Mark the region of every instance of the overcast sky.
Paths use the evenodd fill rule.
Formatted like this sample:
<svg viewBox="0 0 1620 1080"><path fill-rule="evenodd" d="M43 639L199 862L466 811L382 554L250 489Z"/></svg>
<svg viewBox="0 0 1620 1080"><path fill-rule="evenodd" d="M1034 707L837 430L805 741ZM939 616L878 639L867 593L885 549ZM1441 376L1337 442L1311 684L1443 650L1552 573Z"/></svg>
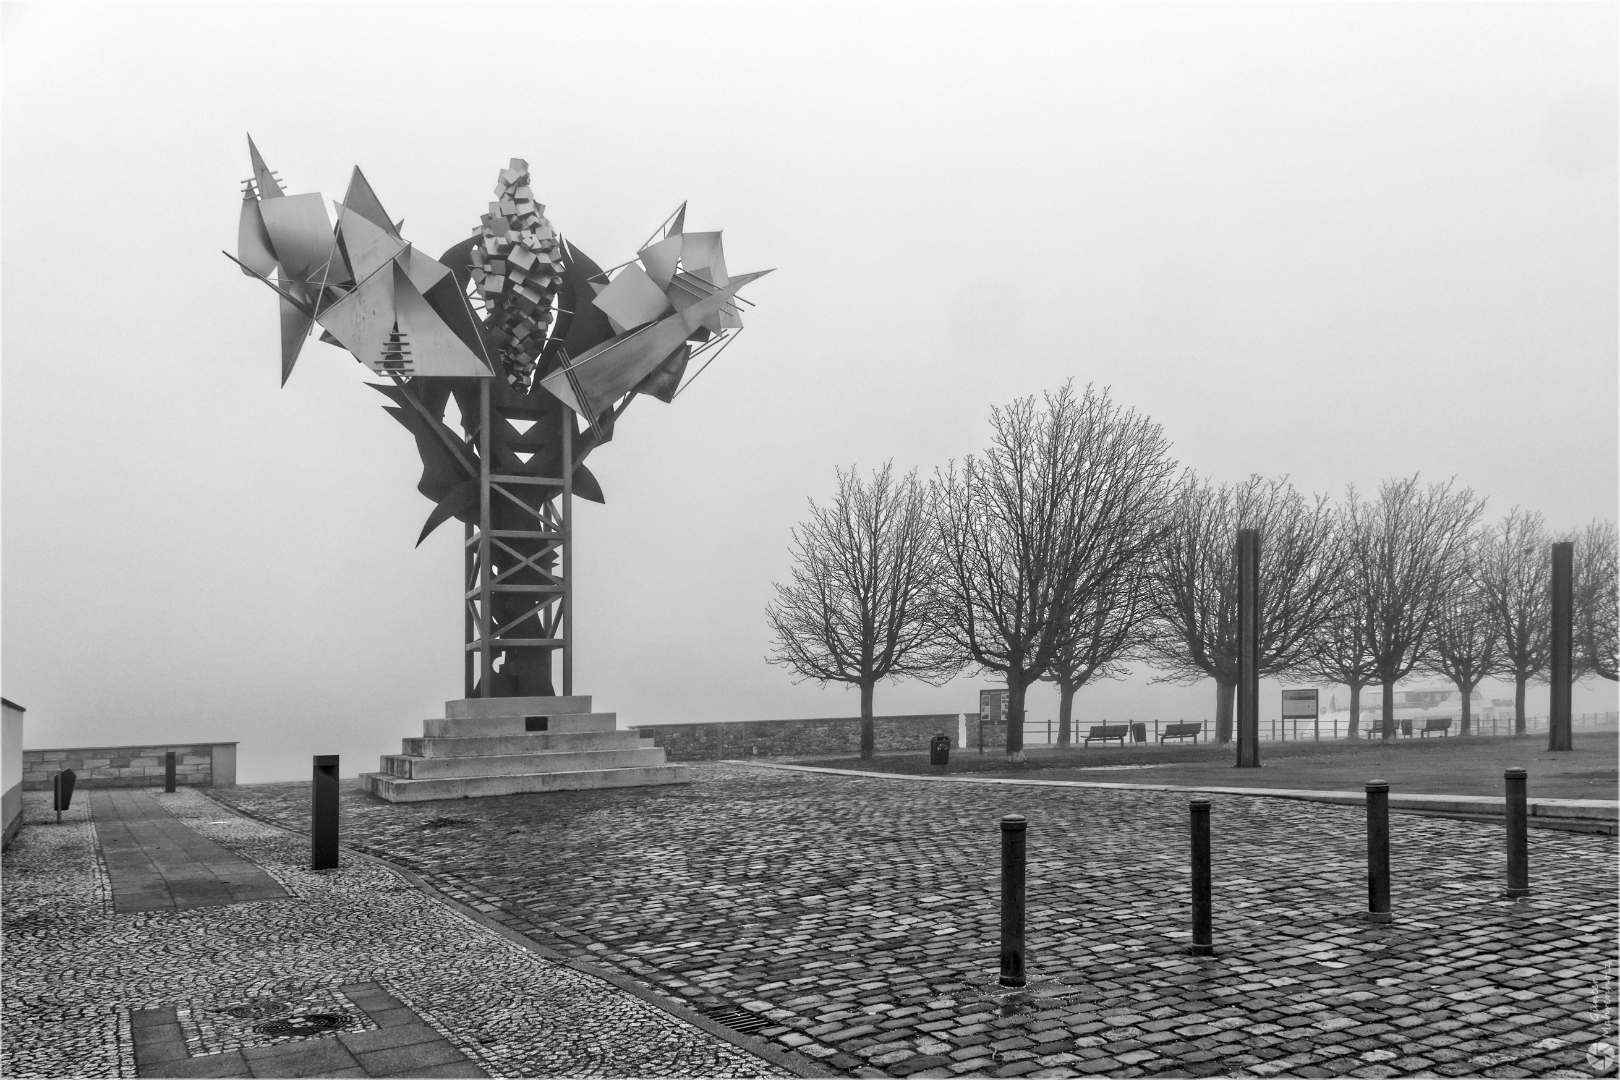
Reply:
<svg viewBox="0 0 1620 1080"><path fill-rule="evenodd" d="M576 686L622 724L853 714L857 695L799 684L764 662L771 583L789 575L789 528L833 488L835 466L932 468L985 447L989 407L1074 380L1097 383L1162 424L1179 461L1224 482L1258 471L1332 494L1413 472L1474 487L1494 518L1519 504L1562 530L1617 516L1617 7L1613 4L529 5L525 6L4 4L0 225L3 229L3 693L28 709L29 747L197 739L239 740L242 780L305 778L310 754L342 753L344 775L369 769L460 692L459 527L411 547L427 514L414 447L348 353L313 342L281 390L275 297L230 265L249 131L288 189L339 198L358 164L408 238L433 255L469 234L508 158L527 157L551 223L604 266L622 262L684 198L689 229L723 229L731 272L778 268L753 287L748 332L673 406L640 399L591 462L608 501L576 509ZM1092 718L1209 717L1213 688L1151 686L1144 677L1084 690L1078 708ZM879 688L879 713L975 710L981 676ZM1575 709L1615 709L1614 683L1576 689ZM1032 698L1032 720L1055 714L1055 693L1043 686Z"/></svg>

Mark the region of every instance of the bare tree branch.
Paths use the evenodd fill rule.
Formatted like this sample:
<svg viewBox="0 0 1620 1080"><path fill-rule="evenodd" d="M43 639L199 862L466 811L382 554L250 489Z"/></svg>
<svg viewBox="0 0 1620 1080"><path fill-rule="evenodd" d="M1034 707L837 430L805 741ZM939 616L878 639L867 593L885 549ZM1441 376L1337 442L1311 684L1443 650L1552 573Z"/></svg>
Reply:
<svg viewBox="0 0 1620 1080"><path fill-rule="evenodd" d="M803 679L854 684L861 690L861 756L873 756L872 690L880 680L910 677L937 684L955 675L963 665L941 628L932 588L940 573L940 558L925 492L914 471L896 481L887 462L866 484L853 469L838 472L838 489L829 508L810 503L811 517L792 531L796 564L791 583L774 585L778 596L765 613L774 633L772 664L787 667Z"/></svg>
<svg viewBox="0 0 1620 1080"><path fill-rule="evenodd" d="M1261 534L1259 671L1265 677L1301 668L1314 653L1317 632L1331 619L1344 594L1336 587L1343 571L1345 555L1327 496L1304 497L1284 478L1268 480L1254 475L1241 484L1216 487L1189 472L1182 481L1163 540L1155 552L1152 569L1155 631L1144 648L1151 663L1165 672L1159 680L1189 682L1211 677L1217 683L1217 741L1231 741L1232 693L1239 677L1238 586L1233 548L1239 528L1256 528Z"/></svg>
<svg viewBox="0 0 1620 1080"><path fill-rule="evenodd" d="M1575 539L1575 634L1576 670L1583 675L1595 674L1610 681L1620 681L1620 674L1617 670L1617 655L1620 651L1620 550L1615 523L1594 521Z"/></svg>
<svg viewBox="0 0 1620 1080"><path fill-rule="evenodd" d="M1081 396L1068 383L1039 406L1032 396L992 412L993 441L983 460L972 456L936 475L935 485L945 570L938 589L942 604L950 613L948 627L961 653L985 670L1004 677L1009 691L1007 754L1021 760L1025 693L1029 684L1048 672L1072 637L1071 615L1099 601L1132 566L1156 533L1165 484L1175 469L1159 425L1112 402L1107 393L1088 386Z"/></svg>
<svg viewBox="0 0 1620 1080"><path fill-rule="evenodd" d="M1478 574L1485 537L1477 532L1470 537L1461 575L1451 585L1452 595L1439 609L1426 655L1419 666L1452 682L1460 695L1460 733L1470 735L1472 695L1479 683L1496 669L1501 641L1496 621L1493 617L1490 597Z"/></svg>
<svg viewBox="0 0 1620 1080"><path fill-rule="evenodd" d="M1470 489L1454 490L1451 480L1419 488L1417 476L1382 482L1376 501L1362 501L1353 488L1348 492L1346 514L1350 569L1377 680L1382 686L1382 735L1386 740L1394 737L1394 686L1427 656L1435 625L1450 599L1454 585L1466 575L1470 534L1484 504Z"/></svg>

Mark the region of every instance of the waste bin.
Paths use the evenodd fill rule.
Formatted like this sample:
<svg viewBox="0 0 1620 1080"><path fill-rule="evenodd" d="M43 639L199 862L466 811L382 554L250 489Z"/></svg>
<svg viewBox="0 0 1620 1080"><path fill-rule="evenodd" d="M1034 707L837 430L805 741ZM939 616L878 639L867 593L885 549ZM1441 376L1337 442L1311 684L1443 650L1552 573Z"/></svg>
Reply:
<svg viewBox="0 0 1620 1080"><path fill-rule="evenodd" d="M1147 740L1147 726L1145 722L1131 722L1130 727L1131 741L1137 743L1145 743Z"/></svg>
<svg viewBox="0 0 1620 1080"><path fill-rule="evenodd" d="M62 812L70 809L71 802L76 780L76 773L70 768L58 772L53 779L53 808L56 813L57 822L60 823Z"/></svg>
<svg viewBox="0 0 1620 1080"><path fill-rule="evenodd" d="M929 747L930 761L930 767L935 770L943 772L947 769L950 746L950 737L943 733L937 733L930 741Z"/></svg>
<svg viewBox="0 0 1620 1080"><path fill-rule="evenodd" d="M1405 718L1400 721L1401 734L1406 737L1411 737L1413 734L1413 721L1409 718Z"/></svg>

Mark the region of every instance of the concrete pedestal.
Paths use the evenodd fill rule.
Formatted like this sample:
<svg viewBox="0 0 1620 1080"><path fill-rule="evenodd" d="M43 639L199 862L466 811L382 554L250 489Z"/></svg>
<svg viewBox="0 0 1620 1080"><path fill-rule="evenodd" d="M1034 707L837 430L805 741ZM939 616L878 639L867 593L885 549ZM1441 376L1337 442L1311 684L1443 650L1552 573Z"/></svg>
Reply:
<svg viewBox="0 0 1620 1080"><path fill-rule="evenodd" d="M447 702L445 718L424 720L424 737L403 739L402 754L382 756L379 772L360 775L363 788L391 803L505 795L530 792L655 785L690 782L688 767L666 763L664 750L632 731L617 731L615 713L593 713L589 696L481 698Z"/></svg>

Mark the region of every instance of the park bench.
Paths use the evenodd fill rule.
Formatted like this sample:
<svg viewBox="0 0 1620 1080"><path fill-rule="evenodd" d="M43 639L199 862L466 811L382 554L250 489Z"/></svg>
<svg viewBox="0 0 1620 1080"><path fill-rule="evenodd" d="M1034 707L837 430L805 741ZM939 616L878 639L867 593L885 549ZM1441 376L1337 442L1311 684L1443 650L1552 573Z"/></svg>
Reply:
<svg viewBox="0 0 1620 1080"><path fill-rule="evenodd" d="M1449 738L1449 727L1453 719L1449 717L1443 718L1426 718L1423 729L1419 733L1420 737L1426 737L1430 732L1437 731Z"/></svg>
<svg viewBox="0 0 1620 1080"><path fill-rule="evenodd" d="M1129 734L1129 724L1112 725L1104 724L1090 727L1088 736L1083 739L1083 745L1088 745L1092 740L1105 741L1112 739L1118 739L1123 747L1126 738Z"/></svg>
<svg viewBox="0 0 1620 1080"><path fill-rule="evenodd" d="M1184 739L1190 737L1197 743L1202 727L1202 723L1181 722L1167 725L1160 735L1159 740L1161 744L1167 739Z"/></svg>

